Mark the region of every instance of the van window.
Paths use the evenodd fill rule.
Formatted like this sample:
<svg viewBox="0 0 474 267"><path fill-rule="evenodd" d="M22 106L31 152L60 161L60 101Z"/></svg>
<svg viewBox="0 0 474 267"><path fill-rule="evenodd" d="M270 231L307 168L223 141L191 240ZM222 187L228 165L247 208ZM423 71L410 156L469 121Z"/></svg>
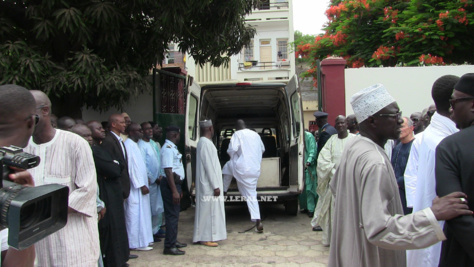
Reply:
<svg viewBox="0 0 474 267"><path fill-rule="evenodd" d="M300 113L301 115L300 106L299 97L296 91L291 97L292 112L293 120L293 126L294 130L293 130L295 137L298 137L300 134L300 128L301 122Z"/></svg>
<svg viewBox="0 0 474 267"><path fill-rule="evenodd" d="M190 94L189 109L188 120L188 135L191 140L196 140L196 126L197 106L197 98L192 94Z"/></svg>

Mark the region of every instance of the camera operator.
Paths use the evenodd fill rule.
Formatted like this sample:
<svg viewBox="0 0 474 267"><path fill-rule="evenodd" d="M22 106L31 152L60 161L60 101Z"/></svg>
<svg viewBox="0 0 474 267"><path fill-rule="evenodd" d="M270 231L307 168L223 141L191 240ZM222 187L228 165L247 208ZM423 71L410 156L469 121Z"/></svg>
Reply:
<svg viewBox="0 0 474 267"><path fill-rule="evenodd" d="M38 119L35 109L35 101L31 93L25 88L15 85L4 85L0 87L0 147L13 145L21 147L25 147L28 143ZM29 266L33 266L35 257L35 247L33 245L28 248L20 251L9 247L7 251L2 251L0 265L6 267L15 266L13 267ZM17 172L9 175L9 177L14 182L27 186L34 186L33 178L27 171L21 170L14 170ZM6 229L0 233L2 241L7 238Z"/></svg>

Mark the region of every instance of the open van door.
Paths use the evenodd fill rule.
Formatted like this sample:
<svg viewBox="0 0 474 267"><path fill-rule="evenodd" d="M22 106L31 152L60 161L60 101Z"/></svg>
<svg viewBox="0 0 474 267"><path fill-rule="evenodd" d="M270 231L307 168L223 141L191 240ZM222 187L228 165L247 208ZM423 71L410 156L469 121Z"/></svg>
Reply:
<svg viewBox="0 0 474 267"><path fill-rule="evenodd" d="M303 190L304 186L304 132L302 108L301 97L297 77L295 74L286 87L286 91L289 102L289 106L291 111L291 123L290 146L289 159L290 157L289 166L289 183L291 191L299 191ZM298 209L298 202L296 199L295 203L287 203L292 207L286 207L288 213L295 213Z"/></svg>
<svg viewBox="0 0 474 267"><path fill-rule="evenodd" d="M194 184L196 172L196 151L200 133L198 129L199 118L198 117L200 105L201 88L198 84L193 81L194 79L190 76L188 76L187 83L186 109L185 122L185 147L186 167L185 165L187 183L190 194L193 195Z"/></svg>

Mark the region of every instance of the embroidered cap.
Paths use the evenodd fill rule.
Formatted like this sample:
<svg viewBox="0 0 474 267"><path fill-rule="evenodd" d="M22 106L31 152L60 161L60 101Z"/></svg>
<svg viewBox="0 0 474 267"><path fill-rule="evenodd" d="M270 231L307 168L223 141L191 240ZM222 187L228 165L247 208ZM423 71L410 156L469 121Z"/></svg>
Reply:
<svg viewBox="0 0 474 267"><path fill-rule="evenodd" d="M213 120L204 120L199 122L199 126L202 128L207 128L213 126L212 121Z"/></svg>
<svg viewBox="0 0 474 267"><path fill-rule="evenodd" d="M353 95L350 102L356 116L358 122L360 123L367 119L370 116L376 113L382 109L395 101L395 100L388 92L385 87L381 84L375 84L375 85L365 88Z"/></svg>

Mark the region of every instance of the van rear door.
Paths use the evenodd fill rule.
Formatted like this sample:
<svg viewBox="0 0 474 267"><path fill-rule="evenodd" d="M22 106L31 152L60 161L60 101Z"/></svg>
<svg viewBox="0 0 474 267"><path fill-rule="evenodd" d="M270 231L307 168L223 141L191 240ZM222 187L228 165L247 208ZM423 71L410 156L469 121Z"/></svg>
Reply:
<svg viewBox="0 0 474 267"><path fill-rule="evenodd" d="M290 191L302 191L304 187L303 176L304 178L304 139L303 116L302 111L301 96L296 75L294 75L285 88L287 95L291 112L291 122L290 146L289 179Z"/></svg>
<svg viewBox="0 0 474 267"><path fill-rule="evenodd" d="M185 166L186 173L187 183L189 191L192 195L192 188L194 188L193 180L195 182L196 166L196 149L200 134L198 130L198 126L199 120L198 116L200 107L200 103L201 89L199 85L192 80L194 79L188 77L188 88L186 100L185 132L185 145L186 167Z"/></svg>

